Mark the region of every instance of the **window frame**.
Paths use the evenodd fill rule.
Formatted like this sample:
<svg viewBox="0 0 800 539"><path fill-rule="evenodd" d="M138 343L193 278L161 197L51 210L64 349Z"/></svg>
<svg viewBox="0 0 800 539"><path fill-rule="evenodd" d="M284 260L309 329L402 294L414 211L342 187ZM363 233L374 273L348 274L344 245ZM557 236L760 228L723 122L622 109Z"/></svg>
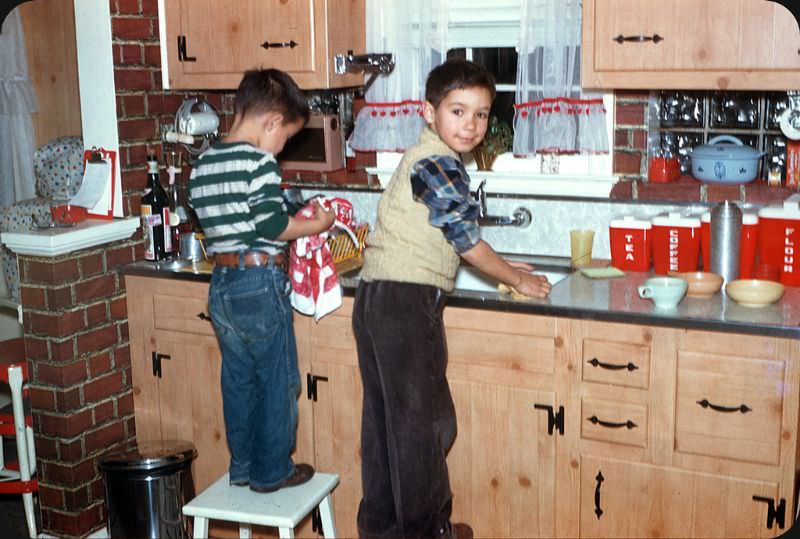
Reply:
<svg viewBox="0 0 800 539"><path fill-rule="evenodd" d="M497 157L492 171L478 171L471 156L463 156L465 165L474 181L486 180L487 192L535 195L556 195L586 197L608 197L618 178L613 174L614 96L613 92L606 92L601 95L606 109L606 126L609 143L608 154L586 155L541 155L515 157L510 151ZM451 0L451 15L448 27L448 49L465 48L468 60L472 58L472 48L514 47L518 53L520 0L496 0L494 7L487 12L486 3L473 0ZM366 170L377 176L382 187L387 184L402 155L402 152L377 152L377 166ZM516 84L498 84L497 92L515 92Z"/></svg>

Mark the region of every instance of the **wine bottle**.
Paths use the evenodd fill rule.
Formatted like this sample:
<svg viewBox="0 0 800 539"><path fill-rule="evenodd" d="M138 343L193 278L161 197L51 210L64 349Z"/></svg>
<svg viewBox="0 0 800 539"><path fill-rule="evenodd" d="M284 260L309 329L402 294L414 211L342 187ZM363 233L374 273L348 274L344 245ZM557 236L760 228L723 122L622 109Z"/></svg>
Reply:
<svg viewBox="0 0 800 539"><path fill-rule="evenodd" d="M173 253L172 236L169 220L169 198L160 182L159 177L158 160L153 154L147 157L147 185L145 193L141 200L141 208L142 224L145 241L145 260L160 261L171 257Z"/></svg>

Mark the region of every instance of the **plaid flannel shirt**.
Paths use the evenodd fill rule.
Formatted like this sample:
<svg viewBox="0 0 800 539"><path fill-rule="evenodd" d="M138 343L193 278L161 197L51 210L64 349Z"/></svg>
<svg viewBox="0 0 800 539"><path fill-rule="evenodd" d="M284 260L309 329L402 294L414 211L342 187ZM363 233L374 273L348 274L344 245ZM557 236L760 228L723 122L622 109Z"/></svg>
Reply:
<svg viewBox="0 0 800 539"><path fill-rule="evenodd" d="M441 228L447 240L459 255L474 247L480 240L480 232L478 224L479 206L469 192L469 177L460 160L449 156L433 156L419 161L412 166L411 173L412 192L415 200L424 203L429 210L429 223L437 228Z"/></svg>

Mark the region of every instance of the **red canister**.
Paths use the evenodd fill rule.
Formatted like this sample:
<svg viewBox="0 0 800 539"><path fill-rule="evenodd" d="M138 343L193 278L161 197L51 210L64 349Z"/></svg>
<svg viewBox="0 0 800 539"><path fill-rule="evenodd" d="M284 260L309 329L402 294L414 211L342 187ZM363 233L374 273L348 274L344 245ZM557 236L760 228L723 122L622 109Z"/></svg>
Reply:
<svg viewBox="0 0 800 539"><path fill-rule="evenodd" d="M686 272L693 272L697 270L700 247L700 218L682 215L678 213L670 213L654 217L652 221L653 241L653 263L655 273L664 275L671 271Z"/></svg>
<svg viewBox="0 0 800 539"><path fill-rule="evenodd" d="M800 246L800 202L795 200L784 202L783 206L762 208L759 212L759 265L778 273L783 284L790 286L800 286L800 254L798 250Z"/></svg>
<svg viewBox="0 0 800 539"><path fill-rule="evenodd" d="M650 221L638 219L633 216L628 215L618 219L612 220L609 226L611 257L613 266L624 271L645 272L651 268L652 245L652 225Z"/></svg>

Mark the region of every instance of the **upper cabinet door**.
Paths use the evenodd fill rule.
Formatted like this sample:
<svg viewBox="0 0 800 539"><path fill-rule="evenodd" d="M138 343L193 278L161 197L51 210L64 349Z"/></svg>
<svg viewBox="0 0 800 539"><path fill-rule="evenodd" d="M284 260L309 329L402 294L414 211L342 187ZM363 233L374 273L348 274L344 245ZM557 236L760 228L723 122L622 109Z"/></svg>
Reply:
<svg viewBox="0 0 800 539"><path fill-rule="evenodd" d="M796 89L800 75L800 30L794 18L786 8L775 3L762 0L583 0L582 85L587 88L763 89Z"/></svg>
<svg viewBox="0 0 800 539"><path fill-rule="evenodd" d="M236 89L246 69L277 68L290 74L301 88L308 89L363 85L363 75L336 75L333 71L333 56L351 49L358 54L365 50L364 0L176 0L163 0L160 13L162 49L162 67L165 89Z"/></svg>

